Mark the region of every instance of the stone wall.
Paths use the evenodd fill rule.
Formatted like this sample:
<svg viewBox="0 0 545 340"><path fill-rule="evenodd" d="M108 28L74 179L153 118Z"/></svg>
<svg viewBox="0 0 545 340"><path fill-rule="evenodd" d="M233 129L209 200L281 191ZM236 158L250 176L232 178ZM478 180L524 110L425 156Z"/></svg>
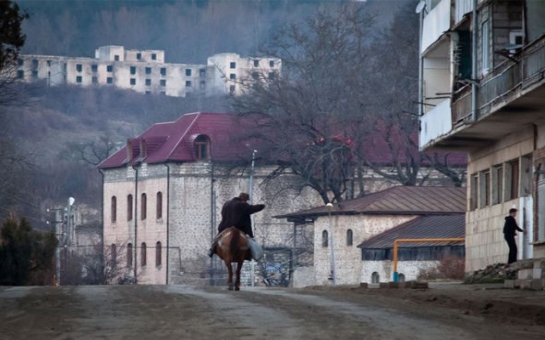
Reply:
<svg viewBox="0 0 545 340"><path fill-rule="evenodd" d="M328 234L333 230L333 237L336 278L337 284L356 284L360 283L362 270L361 249L357 247L360 243L373 236L377 235L398 225L414 219L417 216L397 215L344 215L336 216L319 217L315 222L314 245L314 264L316 277L315 281L317 285L323 285L328 284L331 271L331 245L329 241L327 247L322 246L323 232L327 230ZM353 241L352 245L347 245L347 232L350 228L352 232L352 237Z"/></svg>
<svg viewBox="0 0 545 340"><path fill-rule="evenodd" d="M360 282L365 283L372 283L373 273L378 273L379 282L391 282L393 279L393 261L362 261L362 266ZM426 270L438 267L439 261L398 261L398 274L404 276L406 281L416 280L421 270Z"/></svg>

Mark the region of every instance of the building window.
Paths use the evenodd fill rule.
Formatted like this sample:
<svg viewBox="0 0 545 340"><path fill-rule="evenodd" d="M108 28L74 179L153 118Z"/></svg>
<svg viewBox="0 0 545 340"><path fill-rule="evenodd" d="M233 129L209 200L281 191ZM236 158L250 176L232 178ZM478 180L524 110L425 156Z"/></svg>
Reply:
<svg viewBox="0 0 545 340"><path fill-rule="evenodd" d="M114 223L116 222L117 218L117 201L116 196L112 196L111 199L111 222Z"/></svg>
<svg viewBox="0 0 545 340"><path fill-rule="evenodd" d="M269 72L268 74L268 78L269 80L273 80L275 77L275 72Z"/></svg>
<svg viewBox="0 0 545 340"><path fill-rule="evenodd" d="M131 75L135 75L136 73L136 68L135 66L131 66L130 69L130 73Z"/></svg>
<svg viewBox="0 0 545 340"><path fill-rule="evenodd" d="M18 70L17 73L17 78L22 79L24 78L24 71L22 70Z"/></svg>
<svg viewBox="0 0 545 340"><path fill-rule="evenodd" d="M373 272L372 275L371 279L371 283L376 284L380 283L380 277L378 273L377 272Z"/></svg>
<svg viewBox="0 0 545 340"><path fill-rule="evenodd" d="M144 193L142 193L141 196L141 220L145 220L147 217L147 195Z"/></svg>
<svg viewBox="0 0 545 340"><path fill-rule="evenodd" d="M478 203L478 176L477 174L473 174L470 178L470 210L474 210L477 209Z"/></svg>
<svg viewBox="0 0 545 340"><path fill-rule="evenodd" d="M504 201L515 199L519 196L519 163L518 159L506 164L505 173L506 178L505 185L506 185L505 192L506 196Z"/></svg>
<svg viewBox="0 0 545 340"><path fill-rule="evenodd" d="M322 247L328 247L328 233L325 229L322 233Z"/></svg>
<svg viewBox="0 0 545 340"><path fill-rule="evenodd" d="M145 91L146 96L147 95L151 94L151 91Z"/></svg>
<svg viewBox="0 0 545 340"><path fill-rule="evenodd" d="M78 72L82 72L82 64L77 64L76 67L76 71Z"/></svg>
<svg viewBox="0 0 545 340"><path fill-rule="evenodd" d="M19 59L17 60L18 66L23 66L24 62L24 60L23 59Z"/></svg>
<svg viewBox="0 0 545 340"><path fill-rule="evenodd" d="M167 68L162 68L160 69L160 73L162 76L166 76L166 72L167 74L166 69Z"/></svg>
<svg viewBox="0 0 545 340"><path fill-rule="evenodd" d="M156 53L152 53L151 55L151 59L154 60L158 59L157 58L157 57Z"/></svg>
<svg viewBox="0 0 545 340"><path fill-rule="evenodd" d="M146 86L151 86L151 79L146 79L145 82Z"/></svg>
<svg viewBox="0 0 545 340"><path fill-rule="evenodd" d="M32 62L32 68L34 69L38 68L39 62L37 59L33 59Z"/></svg>
<svg viewBox="0 0 545 340"><path fill-rule="evenodd" d="M107 84L113 84L113 78L111 77L107 77Z"/></svg>
<svg viewBox="0 0 545 340"><path fill-rule="evenodd" d="M254 67L258 67L259 65L259 60L255 59L253 61L253 65Z"/></svg>
<svg viewBox="0 0 545 340"><path fill-rule="evenodd" d="M82 83L82 76L76 76L76 82L78 83Z"/></svg>
<svg viewBox="0 0 545 340"><path fill-rule="evenodd" d="M231 79L229 80L235 80L236 78L236 74L230 74L229 78Z"/></svg>
<svg viewBox="0 0 545 340"><path fill-rule="evenodd" d="M521 175L520 176L520 196L528 196L532 194L532 176L533 178L532 169L532 154L521 157L520 170Z"/></svg>
<svg viewBox="0 0 545 340"><path fill-rule="evenodd" d="M114 61L119 61L120 59L119 55L115 55L114 57Z"/></svg>
<svg viewBox="0 0 545 340"><path fill-rule="evenodd" d="M350 229L348 229L346 235L346 245L348 246L352 246L353 244L353 231Z"/></svg>
<svg viewBox="0 0 545 340"><path fill-rule="evenodd" d="M98 82L98 78L95 76L92 77L92 82L93 84L97 84Z"/></svg>
<svg viewBox="0 0 545 340"><path fill-rule="evenodd" d="M110 249L111 255L111 268L116 268L117 264L117 252L116 245L114 244L111 245L111 251Z"/></svg>
<svg viewBox="0 0 545 340"><path fill-rule="evenodd" d="M208 137L204 135L199 135L195 140L194 145L195 143L196 159L199 160L206 160L210 157L209 156L210 141Z"/></svg>
<svg viewBox="0 0 545 340"><path fill-rule="evenodd" d="M230 85L229 90L230 93L233 94L234 94L236 89L235 85Z"/></svg>
<svg viewBox="0 0 545 340"><path fill-rule="evenodd" d="M192 74L192 70L190 69L186 69L185 72L186 77L187 76L191 76Z"/></svg>
<svg viewBox="0 0 545 340"><path fill-rule="evenodd" d="M133 247L132 243L128 243L127 248L127 267L132 267L133 263Z"/></svg>
<svg viewBox="0 0 545 340"><path fill-rule="evenodd" d="M235 69L236 67L236 62L230 62L230 69Z"/></svg>
<svg viewBox="0 0 545 340"><path fill-rule="evenodd" d="M203 90L206 88L206 82L202 80L201 82L200 80L199 87L202 91Z"/></svg>
<svg viewBox="0 0 545 340"><path fill-rule="evenodd" d="M166 80L165 79L161 79L160 82L160 86L164 86L162 87L166 86Z"/></svg>
<svg viewBox="0 0 545 340"><path fill-rule="evenodd" d="M136 59L139 60L143 57L142 56L141 53L137 53L136 55Z"/></svg>
<svg viewBox="0 0 545 340"><path fill-rule="evenodd" d="M145 242L144 241L141 245L141 266L143 267L147 265L147 256L146 258L147 252L147 247Z"/></svg>
<svg viewBox="0 0 545 340"><path fill-rule="evenodd" d="M38 71L32 71L32 77L34 80L38 79Z"/></svg>
<svg viewBox="0 0 545 340"><path fill-rule="evenodd" d="M275 65L275 61L274 60L270 60L269 62L269 66L272 67L276 66Z"/></svg>
<svg viewBox="0 0 545 340"><path fill-rule="evenodd" d="M206 70L204 69L200 69L199 71L199 75L201 78L205 77L206 73Z"/></svg>
<svg viewBox="0 0 545 340"><path fill-rule="evenodd" d="M161 242L158 241L156 244L156 258L155 263L156 261L156 267L157 267L161 266L162 262L162 247Z"/></svg>
<svg viewBox="0 0 545 340"><path fill-rule="evenodd" d="M405 280L405 275L401 273L399 273L398 276L398 282L405 282L406 278Z"/></svg>
<svg viewBox="0 0 545 340"><path fill-rule="evenodd" d="M93 72L97 72L98 70L98 66L96 64L92 64L91 67L91 71Z"/></svg>
<svg viewBox="0 0 545 340"><path fill-rule="evenodd" d="M487 206L490 205L490 170L486 170L479 173L479 208L482 208Z"/></svg>
<svg viewBox="0 0 545 340"><path fill-rule="evenodd" d="M481 45L482 51L482 71L483 73L487 73L489 69L489 57L490 53L489 52L490 47L489 26L489 21L487 20L482 23L482 47Z"/></svg>
<svg viewBox="0 0 545 340"><path fill-rule="evenodd" d="M258 72L254 72L252 73L252 77L254 80L258 80L259 78L259 74Z"/></svg>
<svg viewBox="0 0 545 340"><path fill-rule="evenodd" d="M156 199L156 219L161 219L162 217L162 204L162 192L157 192Z"/></svg>
<svg viewBox="0 0 545 340"><path fill-rule="evenodd" d="M160 94L162 95L166 95L166 92L165 91L161 91Z"/></svg>
<svg viewBox="0 0 545 340"><path fill-rule="evenodd" d="M492 170L492 205L502 203L503 199L503 165L498 165L500 166L495 166Z"/></svg>
<svg viewBox="0 0 545 340"><path fill-rule="evenodd" d="M146 67L145 70L146 75L147 74L151 74L152 72L152 71L151 67Z"/></svg>
<svg viewBox="0 0 545 340"><path fill-rule="evenodd" d="M130 85L136 85L136 79L135 78L131 78L130 81Z"/></svg>
<svg viewBox="0 0 545 340"><path fill-rule="evenodd" d="M186 81L185 84L186 87L191 87L192 86L192 82L190 81Z"/></svg>
<svg viewBox="0 0 545 340"><path fill-rule="evenodd" d="M133 196L129 194L127 197L127 221L131 221L133 218Z"/></svg>
<svg viewBox="0 0 545 340"><path fill-rule="evenodd" d="M107 72L113 72L113 66L111 65L107 65Z"/></svg>

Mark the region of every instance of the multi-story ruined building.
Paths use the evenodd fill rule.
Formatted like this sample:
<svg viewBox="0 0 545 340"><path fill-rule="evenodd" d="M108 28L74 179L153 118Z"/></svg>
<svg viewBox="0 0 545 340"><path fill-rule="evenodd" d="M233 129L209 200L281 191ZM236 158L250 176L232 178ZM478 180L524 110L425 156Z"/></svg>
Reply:
<svg viewBox="0 0 545 340"><path fill-rule="evenodd" d="M236 94L241 94L241 82L245 79L253 80L264 79L281 71L281 62L278 58L256 57L246 58L234 53L227 53L219 54L209 57L206 64L187 64L165 63L165 52L161 50L125 50L123 46L101 46L95 52L95 58L36 55L21 55L18 61L15 77L20 80L30 82L41 80L52 86L66 84L84 86L112 86L148 94L152 93L178 97L184 97L192 95L214 95L231 93Z"/></svg>
<svg viewBox="0 0 545 340"><path fill-rule="evenodd" d="M455 150L469 152L466 227L466 273L493 263L506 262L508 250L502 231L504 219L511 207L519 208L518 222L527 232L518 236L520 258L545 257L545 101L545 2L530 0L453 0L421 1L417 9L422 21L420 42L421 62L421 121L420 146L422 150Z"/></svg>

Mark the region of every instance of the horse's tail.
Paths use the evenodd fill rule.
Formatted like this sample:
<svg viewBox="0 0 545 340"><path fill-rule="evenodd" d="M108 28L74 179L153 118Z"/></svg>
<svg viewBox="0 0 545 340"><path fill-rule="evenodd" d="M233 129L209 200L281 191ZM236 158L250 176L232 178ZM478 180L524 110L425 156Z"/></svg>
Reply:
<svg viewBox="0 0 545 340"><path fill-rule="evenodd" d="M233 253L233 255L238 253L240 246L241 237L239 229L233 228L233 230L231 233L231 241L229 245L229 248L232 255Z"/></svg>

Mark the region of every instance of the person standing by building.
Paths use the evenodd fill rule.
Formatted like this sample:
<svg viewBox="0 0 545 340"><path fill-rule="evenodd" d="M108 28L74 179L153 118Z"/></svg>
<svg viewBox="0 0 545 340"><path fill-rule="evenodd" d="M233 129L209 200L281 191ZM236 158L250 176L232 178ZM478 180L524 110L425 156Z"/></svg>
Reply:
<svg viewBox="0 0 545 340"><path fill-rule="evenodd" d="M517 223L515 218L517 214L517 209L513 208L509 210L509 215L505 218L505 222L503 230L504 236L509 248L508 263L509 264L517 261L517 245L515 239L516 231L523 232L524 234L524 230L519 227Z"/></svg>

